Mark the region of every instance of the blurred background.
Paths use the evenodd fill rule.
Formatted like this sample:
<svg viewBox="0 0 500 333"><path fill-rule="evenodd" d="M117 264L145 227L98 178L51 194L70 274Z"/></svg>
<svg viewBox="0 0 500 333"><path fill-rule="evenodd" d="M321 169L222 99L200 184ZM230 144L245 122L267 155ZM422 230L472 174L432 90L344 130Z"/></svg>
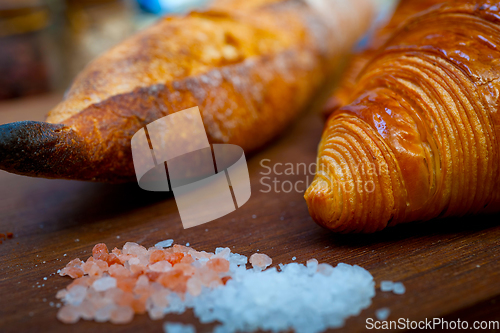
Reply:
<svg viewBox="0 0 500 333"><path fill-rule="evenodd" d="M182 13L194 8L204 6L207 0L0 0L0 101L63 90L67 88L75 76L90 60L135 32L155 22L160 16L171 13Z"/></svg>
<svg viewBox="0 0 500 333"><path fill-rule="evenodd" d="M0 0L0 103L34 95L57 93L57 99L60 99L61 93L68 88L73 79L89 61L137 31L152 24L162 15L183 13L206 6L210 0ZM375 26L391 15L396 0L374 0L380 11ZM364 41L368 40L370 33L366 34ZM0 109L5 109L4 104L0 104ZM9 103L6 108L12 108Z"/></svg>

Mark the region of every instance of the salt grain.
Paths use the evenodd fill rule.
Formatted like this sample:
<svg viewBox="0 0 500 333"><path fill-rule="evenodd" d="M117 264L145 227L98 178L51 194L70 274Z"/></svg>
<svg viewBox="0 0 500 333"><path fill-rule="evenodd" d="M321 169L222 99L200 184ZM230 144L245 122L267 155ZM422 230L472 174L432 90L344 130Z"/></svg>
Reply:
<svg viewBox="0 0 500 333"><path fill-rule="evenodd" d="M389 317L390 313L390 309L388 308L381 308L377 310L376 309L375 314L377 319L383 321L387 319Z"/></svg>
<svg viewBox="0 0 500 333"><path fill-rule="evenodd" d="M171 247L174 241L173 239L169 239L167 240L166 240L159 242L156 244L155 243L155 247L166 248L170 247L170 245Z"/></svg>
<svg viewBox="0 0 500 333"><path fill-rule="evenodd" d="M394 283L391 281L381 281L380 287L382 292L388 292L393 290Z"/></svg>
<svg viewBox="0 0 500 333"><path fill-rule="evenodd" d="M393 293L396 294L400 295L405 293L406 289L402 282L395 282L393 286Z"/></svg>
<svg viewBox="0 0 500 333"><path fill-rule="evenodd" d="M196 331L193 325L187 325L179 323L174 323L166 322L163 327L165 333L195 333Z"/></svg>
<svg viewBox="0 0 500 333"><path fill-rule="evenodd" d="M109 277L104 277L97 280L93 282L92 287L97 291L103 291L107 290L111 288L115 288L117 285L117 281L115 278L111 277L107 276Z"/></svg>
<svg viewBox="0 0 500 333"><path fill-rule="evenodd" d="M262 270L265 269L272 264L272 259L268 256L266 254L256 253L250 257L250 264L251 262L253 268Z"/></svg>

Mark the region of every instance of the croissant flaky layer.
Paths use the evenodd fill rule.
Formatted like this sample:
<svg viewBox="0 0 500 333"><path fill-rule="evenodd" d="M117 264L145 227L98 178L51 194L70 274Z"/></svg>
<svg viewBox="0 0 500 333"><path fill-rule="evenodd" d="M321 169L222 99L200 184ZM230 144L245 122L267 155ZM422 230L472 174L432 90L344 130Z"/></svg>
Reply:
<svg viewBox="0 0 500 333"><path fill-rule="evenodd" d="M176 17L168 17L113 48L87 66L77 77L62 102L51 111L46 123L24 122L0 126L0 169L31 176L113 182L134 181L135 177L130 142L133 135L147 124L169 114L196 106L200 109L209 139L212 143L232 143L240 146L247 152L258 149L282 131L307 103L338 61L340 53L347 51L368 26L372 15L372 0L336 1L325 0L303 1L269 0L217 0L207 10ZM16 141L14 136L21 134L30 139Z"/></svg>
<svg viewBox="0 0 500 333"><path fill-rule="evenodd" d="M438 5L408 19L372 57L358 75L347 104L336 110L328 119L319 148L317 174L305 195L311 215L319 224L338 232L373 232L397 223L482 212L500 211L500 120L499 116L500 62L500 6L488 1L455 1Z"/></svg>

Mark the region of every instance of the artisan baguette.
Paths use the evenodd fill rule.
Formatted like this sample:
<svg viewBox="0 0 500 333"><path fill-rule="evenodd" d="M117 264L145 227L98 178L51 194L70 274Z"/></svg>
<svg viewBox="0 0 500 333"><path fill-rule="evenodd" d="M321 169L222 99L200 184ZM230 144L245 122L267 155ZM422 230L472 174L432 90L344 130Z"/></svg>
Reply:
<svg viewBox="0 0 500 333"><path fill-rule="evenodd" d="M369 24L373 13L373 2L369 0L340 1L320 0L284 0L222 1L217 1L207 10L177 17L168 17L110 50L92 62L77 76L62 102L50 112L46 122L20 122L0 126L0 168L13 173L39 177L73 179L116 183L135 180L130 143L132 136L147 124L166 115L195 106L199 106L210 143L231 143L241 146L247 153L260 148L283 130L303 108L339 60L339 55L348 50Z"/></svg>
<svg viewBox="0 0 500 333"><path fill-rule="evenodd" d="M305 196L311 216L321 225L338 232L373 232L398 223L469 214L500 211L500 119L498 111L500 91L500 20L500 7L489 1L452 1L435 6L416 15L405 21L372 56L358 73L348 95L345 89L339 103L345 100L348 105L340 105L327 121L318 152L318 171Z"/></svg>

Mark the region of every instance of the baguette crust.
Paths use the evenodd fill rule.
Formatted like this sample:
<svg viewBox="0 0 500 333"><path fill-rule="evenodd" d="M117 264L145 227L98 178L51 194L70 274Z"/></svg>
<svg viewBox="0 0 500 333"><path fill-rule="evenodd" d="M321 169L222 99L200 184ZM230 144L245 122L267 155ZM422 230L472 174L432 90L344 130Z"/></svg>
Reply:
<svg viewBox="0 0 500 333"><path fill-rule="evenodd" d="M233 143L250 152L261 147L279 133L295 118L337 63L341 53L347 51L369 23L372 12L371 0L354 0L350 9L342 13L333 11L329 15L329 19L349 23L342 32L343 37L339 39L339 27L329 24L321 11L303 1L254 0L246 2L232 1L232 5L223 6L216 2L213 8L203 12L194 12L182 17L166 17L154 26L125 41L91 63L76 79L64 99L48 116L47 123L64 124L81 145L59 144L57 149L69 151L68 156L77 156L86 165L74 166L73 170L58 166L68 161L61 161L50 170L22 173L27 175L109 182L133 181L135 177L129 140L136 131L153 121L169 114L198 105L211 143ZM29 158L33 171L47 162ZM33 138L28 145L37 146L46 144L42 139ZM16 168L0 163L1 168L17 173Z"/></svg>
<svg viewBox="0 0 500 333"><path fill-rule="evenodd" d="M499 114L500 68L498 64L500 39L500 9L493 2L483 1L453 1L443 4L410 19L388 39L384 46L373 56L360 73L349 98L350 102L333 113L328 120L320 145L318 159L319 171L305 195L311 215L320 224L337 232L373 232L398 223L483 212L500 211L500 118Z"/></svg>

